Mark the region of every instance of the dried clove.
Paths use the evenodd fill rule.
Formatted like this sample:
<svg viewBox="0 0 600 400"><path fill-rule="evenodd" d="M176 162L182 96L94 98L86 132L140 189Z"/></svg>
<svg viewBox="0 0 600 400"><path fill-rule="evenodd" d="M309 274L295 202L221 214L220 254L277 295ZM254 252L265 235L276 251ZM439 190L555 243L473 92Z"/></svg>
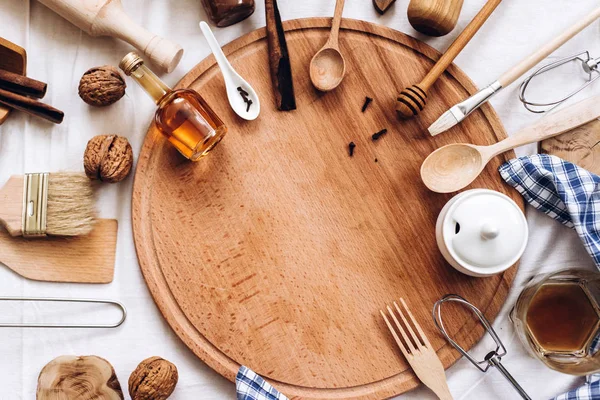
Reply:
<svg viewBox="0 0 600 400"><path fill-rule="evenodd" d="M241 87L238 87L237 89L240 93L242 97L246 98L246 97L250 94Z"/></svg>
<svg viewBox="0 0 600 400"><path fill-rule="evenodd" d="M250 107L252 104L253 103L252 100L247 100L247 107L246 112L249 112Z"/></svg>
<svg viewBox="0 0 600 400"><path fill-rule="evenodd" d="M355 150L356 144L354 142L350 142L348 146L349 156L352 157L354 153L354 148Z"/></svg>
<svg viewBox="0 0 600 400"><path fill-rule="evenodd" d="M387 129L383 129L378 132L374 133L372 136L372 140L375 141L379 139L382 136L387 133Z"/></svg>
<svg viewBox="0 0 600 400"><path fill-rule="evenodd" d="M366 111L370 104L373 100L373 99L367 96L366 98L365 96L365 101L362 107L362 112L364 113Z"/></svg>

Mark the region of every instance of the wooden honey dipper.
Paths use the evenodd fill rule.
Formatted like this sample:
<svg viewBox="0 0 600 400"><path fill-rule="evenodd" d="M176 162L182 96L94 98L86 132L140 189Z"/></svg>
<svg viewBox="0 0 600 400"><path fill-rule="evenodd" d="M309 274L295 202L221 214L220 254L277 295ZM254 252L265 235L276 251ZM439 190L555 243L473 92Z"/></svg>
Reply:
<svg viewBox="0 0 600 400"><path fill-rule="evenodd" d="M405 89L398 95L396 110L399 118L404 119L412 118L422 111L426 104L427 92L435 82L448 67L481 27L502 0L489 0L482 8L451 45L421 82Z"/></svg>

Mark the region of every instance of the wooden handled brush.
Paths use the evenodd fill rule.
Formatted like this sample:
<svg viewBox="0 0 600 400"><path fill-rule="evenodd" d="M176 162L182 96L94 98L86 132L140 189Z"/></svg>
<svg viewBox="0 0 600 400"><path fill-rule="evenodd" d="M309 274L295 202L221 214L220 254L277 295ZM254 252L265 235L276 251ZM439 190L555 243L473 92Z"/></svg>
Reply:
<svg viewBox="0 0 600 400"><path fill-rule="evenodd" d="M414 117L425 107L428 90L448 67L481 27L502 0L489 0L474 18L451 45L421 82L403 90L398 97L396 109L399 118L404 119L408 119Z"/></svg>
<svg viewBox="0 0 600 400"><path fill-rule="evenodd" d="M84 174L74 173L39 173L11 177L0 190L0 223L4 226L11 236L19 236L32 237L49 235L64 236L73 236L86 235L92 231L95 217L93 193L90 181Z"/></svg>

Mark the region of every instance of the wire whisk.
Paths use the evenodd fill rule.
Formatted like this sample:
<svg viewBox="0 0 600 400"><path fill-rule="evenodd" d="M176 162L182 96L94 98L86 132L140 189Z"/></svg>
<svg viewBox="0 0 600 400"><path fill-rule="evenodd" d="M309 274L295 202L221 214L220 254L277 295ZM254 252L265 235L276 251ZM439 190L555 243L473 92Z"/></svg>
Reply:
<svg viewBox="0 0 600 400"><path fill-rule="evenodd" d="M507 354L505 347L489 322L477 307L470 303L459 295L448 294L434 304L432 315L436 326L453 347L456 349L481 371L485 373L491 367L496 367L518 392L523 399L528 400L532 400L523 389L501 363L501 358ZM448 302L456 302L469 308L478 318L496 345L495 349L487 353L483 360L478 360L471 355L455 341L449 336L443 323L441 312L442 305Z"/></svg>
<svg viewBox="0 0 600 400"><path fill-rule="evenodd" d="M560 59L556 61L541 67L535 71L524 80L520 86L519 99L527 110L534 113L543 113L548 112L574 96L589 86L600 77L600 72L597 67L600 63L600 58L592 58L588 50L574 55ZM582 69L588 76L587 81L581 86L559 100L548 102L536 102L527 100L526 96L526 92L530 85L533 79L538 77L543 74L560 67L571 62L576 62L580 63Z"/></svg>

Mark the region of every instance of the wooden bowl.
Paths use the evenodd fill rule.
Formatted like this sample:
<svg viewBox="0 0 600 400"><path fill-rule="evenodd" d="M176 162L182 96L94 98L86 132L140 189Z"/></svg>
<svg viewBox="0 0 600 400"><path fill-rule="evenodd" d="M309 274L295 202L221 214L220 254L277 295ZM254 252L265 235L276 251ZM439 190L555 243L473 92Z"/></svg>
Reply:
<svg viewBox="0 0 600 400"><path fill-rule="evenodd" d="M26 75L26 70L27 58L25 49L1 37L0 38L0 68L17 74ZM4 122L8 116L12 108L0 106L0 125Z"/></svg>

